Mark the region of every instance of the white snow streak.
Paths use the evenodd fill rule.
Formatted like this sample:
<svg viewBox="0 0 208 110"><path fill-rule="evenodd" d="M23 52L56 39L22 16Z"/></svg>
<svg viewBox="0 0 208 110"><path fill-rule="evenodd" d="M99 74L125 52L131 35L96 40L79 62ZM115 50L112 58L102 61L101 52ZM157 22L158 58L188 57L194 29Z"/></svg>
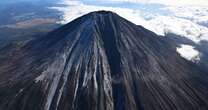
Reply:
<svg viewBox="0 0 208 110"><path fill-rule="evenodd" d="M45 76L45 74L41 74L40 76L36 77L35 82L36 83L37 83L44 80Z"/></svg>
<svg viewBox="0 0 208 110"><path fill-rule="evenodd" d="M46 104L45 105L44 110L49 110L51 105L51 103L52 101L58 86L60 79L62 74L61 74L64 68L64 66L66 61L66 57L64 54L62 57L54 61L57 61L53 63L50 67L51 68L48 68L46 72L42 73L46 75L44 76L48 76L46 77L50 79L48 80L52 80L52 82L50 86L49 91L47 98Z"/></svg>

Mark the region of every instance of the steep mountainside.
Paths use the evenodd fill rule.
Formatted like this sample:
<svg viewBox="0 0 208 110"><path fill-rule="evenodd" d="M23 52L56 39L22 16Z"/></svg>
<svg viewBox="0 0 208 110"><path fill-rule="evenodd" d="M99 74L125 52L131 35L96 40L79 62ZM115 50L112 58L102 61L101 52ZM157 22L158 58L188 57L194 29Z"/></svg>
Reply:
<svg viewBox="0 0 208 110"><path fill-rule="evenodd" d="M89 13L79 18L43 37L34 40L25 45L16 55L13 59L9 60L7 64L0 68L0 110L208 110L208 74L201 70L194 64L181 57L170 44L152 32L147 30L128 21L114 13L103 11Z"/></svg>

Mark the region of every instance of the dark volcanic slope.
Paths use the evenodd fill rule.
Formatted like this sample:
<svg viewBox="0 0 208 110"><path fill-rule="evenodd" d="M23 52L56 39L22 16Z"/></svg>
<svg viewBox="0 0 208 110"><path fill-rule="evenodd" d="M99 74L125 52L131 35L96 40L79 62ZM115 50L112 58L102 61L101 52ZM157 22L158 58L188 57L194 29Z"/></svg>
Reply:
<svg viewBox="0 0 208 110"><path fill-rule="evenodd" d="M199 69L193 64L180 57L172 47L161 38L157 36L153 33L139 26L133 24L111 12L100 11L88 14L54 31L46 36L30 42L22 49L22 53L17 54L13 60L8 64L1 68L0 75L0 110L208 110L208 78L206 73Z"/></svg>

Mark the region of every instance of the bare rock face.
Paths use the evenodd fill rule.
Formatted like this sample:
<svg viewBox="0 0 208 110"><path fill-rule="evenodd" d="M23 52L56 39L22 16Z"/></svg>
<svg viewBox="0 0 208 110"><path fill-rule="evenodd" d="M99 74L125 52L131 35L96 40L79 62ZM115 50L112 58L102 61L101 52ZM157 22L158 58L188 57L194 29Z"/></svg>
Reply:
<svg viewBox="0 0 208 110"><path fill-rule="evenodd" d="M22 49L22 53L17 55L13 60L0 71L0 110L208 110L208 74L201 70L195 65L181 57L176 52L166 41L152 32L147 30L128 21L112 12L101 11L99 12L93 12L83 16L56 30L43 37L34 40L25 45Z"/></svg>

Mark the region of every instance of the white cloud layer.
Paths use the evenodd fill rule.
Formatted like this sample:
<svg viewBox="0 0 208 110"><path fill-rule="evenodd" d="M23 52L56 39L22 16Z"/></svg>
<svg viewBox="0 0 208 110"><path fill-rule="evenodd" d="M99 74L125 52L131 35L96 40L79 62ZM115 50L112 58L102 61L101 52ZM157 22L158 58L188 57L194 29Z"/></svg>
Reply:
<svg viewBox="0 0 208 110"><path fill-rule="evenodd" d="M204 7L196 6L171 6L159 7L159 9L155 9L154 7L152 12L151 8L149 9L134 9L130 7L124 7L126 8L116 6L116 7L111 6L110 8L109 6L93 5L85 4L84 2L75 0L64 0L64 2L60 3L65 5L62 7L54 7L52 8L58 10L63 13L63 19L61 23L65 24L83 15L93 11L105 10L112 11L138 25L141 25L146 28L158 34L159 35L163 35L168 32L170 32L187 38L196 43L200 43L200 41L204 40L208 40L208 8ZM182 44L182 48L178 48L178 52L184 57L189 60L191 60L195 58L197 58L198 52L194 50L194 47L187 46ZM126 1L133 2L138 2L135 0L127 0ZM124 1L126 0L111 0L112 1ZM166 14L162 13L164 10ZM143 0L143 2L147 1L148 0ZM164 0L160 0L158 1L162 1ZM200 25L203 24L205 25Z"/></svg>
<svg viewBox="0 0 208 110"><path fill-rule="evenodd" d="M108 0L106 1L121 2L126 2L141 3L156 3L165 5L176 6L192 5L208 6L208 0Z"/></svg>
<svg viewBox="0 0 208 110"><path fill-rule="evenodd" d="M154 13L150 11L150 12L138 9L125 8L115 7L97 6L95 5L87 5L80 1L68 0L63 0L65 1L61 4L67 5L64 7L52 7L62 12L63 12L63 21L60 22L63 23L67 23L83 15L93 11L104 10L112 11L115 12L121 16L138 25L141 25L150 30L158 34L159 35L163 35L168 32L169 32L186 37L191 40L197 43L201 41L202 40L207 40L208 42L208 28L204 26L199 25L200 22L208 21L208 17L207 19L208 13L208 8L194 7L175 7L171 6L161 9L161 11L169 11L169 15L164 15L159 12ZM198 13L200 9L201 11L202 12ZM115 0L118 1L122 1L120 0ZM129 1L133 1L131 0L126 0Z"/></svg>
<svg viewBox="0 0 208 110"><path fill-rule="evenodd" d="M188 60L192 60L196 61L200 60L199 56L199 52L196 50L195 50L193 46L189 45L183 45L185 44L181 45L181 47L179 48L177 48L177 52L183 57Z"/></svg>
<svg viewBox="0 0 208 110"><path fill-rule="evenodd" d="M53 7L53 9L56 9L62 12L63 12L63 21L60 22L64 24L67 23L81 16L90 12L95 11L103 10L112 11L129 20L136 24L144 26L149 29L153 31L156 31L151 25L142 18L140 16L138 11L126 8L113 7L97 6L83 4L82 2L76 1L69 1L67 0L62 3L68 6L64 7Z"/></svg>

